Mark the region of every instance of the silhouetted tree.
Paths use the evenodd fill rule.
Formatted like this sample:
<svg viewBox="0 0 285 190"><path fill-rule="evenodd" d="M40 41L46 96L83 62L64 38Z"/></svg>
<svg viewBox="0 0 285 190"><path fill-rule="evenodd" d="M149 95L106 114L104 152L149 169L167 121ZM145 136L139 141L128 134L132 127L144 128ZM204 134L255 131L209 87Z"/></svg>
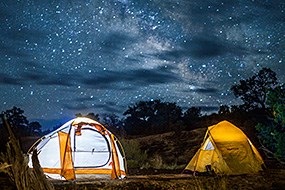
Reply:
<svg viewBox="0 0 285 190"><path fill-rule="evenodd" d="M277 80L276 73L269 68L262 68L258 73L251 77L245 80L240 80L239 83L232 86L231 89L236 97L240 98L244 103L244 108L248 110L256 108L260 108L265 109L266 107L266 100L268 92L274 88L277 84Z"/></svg>
<svg viewBox="0 0 285 190"><path fill-rule="evenodd" d="M164 132L172 130L175 130L178 125L179 121L181 121L182 113L182 109L174 103L162 102L159 100L152 101L141 101L137 103L133 106L129 106L127 110L123 114L127 116L125 120L125 129L127 133L132 134L147 134Z"/></svg>
<svg viewBox="0 0 285 190"><path fill-rule="evenodd" d="M12 109L4 111L3 114L0 114L2 118L4 113L15 135L18 139L21 137L25 136L32 135L31 132L29 125L29 121L27 119L24 115L24 111L21 109L17 107L13 107ZM4 130L3 123L0 126L0 151L5 151L5 144L6 144L8 140L7 131Z"/></svg>
<svg viewBox="0 0 285 190"><path fill-rule="evenodd" d="M155 131L159 132L172 131L181 130L182 115L182 111L181 107L177 106L176 103L163 102L159 102L161 103L158 103L154 113L154 116L150 118L150 122L154 125L152 125L152 130Z"/></svg>
<svg viewBox="0 0 285 190"><path fill-rule="evenodd" d="M125 116L127 116L124 122L125 124L125 129L128 134L146 134L146 132L150 130L150 124L149 119L151 116L152 118L155 113L155 105L160 103L160 100L153 100L155 101L151 101L145 102L147 101L141 101L132 106L129 106L127 110L124 113Z"/></svg>
<svg viewBox="0 0 285 190"><path fill-rule="evenodd" d="M75 116L78 117L82 117L84 116L80 113L76 113Z"/></svg>
<svg viewBox="0 0 285 190"><path fill-rule="evenodd" d="M256 127L260 140L269 150L273 152L274 156L284 161L285 161L285 86L284 84L279 86L278 86L268 94L268 98L267 103L270 107L272 111L272 114L270 119L268 123L264 124L259 123Z"/></svg>
<svg viewBox="0 0 285 190"><path fill-rule="evenodd" d="M238 112L242 112L243 111L241 107L238 105L232 105L230 109L232 113Z"/></svg>
<svg viewBox="0 0 285 190"><path fill-rule="evenodd" d="M119 116L118 116L115 114L104 114L104 115L102 119L101 123L113 133L117 135L121 135L120 136L124 135L123 123Z"/></svg>
<svg viewBox="0 0 285 190"><path fill-rule="evenodd" d="M190 128L192 129L197 127L193 126L198 121L202 115L201 112L201 108L199 107L190 107L192 108L188 108L183 114L183 121L186 128Z"/></svg>
<svg viewBox="0 0 285 190"><path fill-rule="evenodd" d="M231 111L230 112L230 107L226 105L221 105L219 109L218 114L223 115L221 114L225 115L229 114Z"/></svg>
<svg viewBox="0 0 285 190"><path fill-rule="evenodd" d="M99 122L100 120L99 114L95 114L91 112L91 113L86 114L88 115L83 115L80 113L75 114L76 117L86 117L96 121Z"/></svg>
<svg viewBox="0 0 285 190"><path fill-rule="evenodd" d="M17 107L13 107L13 108L4 112L3 112L6 116L9 123L14 132L17 137L22 136L30 135L29 122L25 116L24 115L24 111L21 109Z"/></svg>
<svg viewBox="0 0 285 190"><path fill-rule="evenodd" d="M30 122L28 125L30 132L30 134L36 135L40 135L42 132L41 127L42 129L42 127L39 122Z"/></svg>

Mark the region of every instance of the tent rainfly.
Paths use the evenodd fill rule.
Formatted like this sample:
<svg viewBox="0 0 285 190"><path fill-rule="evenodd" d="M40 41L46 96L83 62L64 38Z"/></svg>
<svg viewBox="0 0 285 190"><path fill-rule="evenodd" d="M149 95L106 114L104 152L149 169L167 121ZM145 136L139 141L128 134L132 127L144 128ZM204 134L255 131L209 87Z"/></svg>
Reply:
<svg viewBox="0 0 285 190"><path fill-rule="evenodd" d="M212 171L217 174L234 175L245 174L249 174L256 173L262 170L263 160L258 151L244 133L238 128L229 122L227 121L223 121L215 125L208 127L204 140L200 148L185 168L184 172L190 171L195 172L207 172Z"/></svg>
<svg viewBox="0 0 285 190"><path fill-rule="evenodd" d="M66 123L56 130L42 137L32 146L28 152L29 158L29 167L32 167L32 162L31 158L33 150L37 151L40 164L45 174L49 177L55 179L72 180L82 178L102 178L121 179L126 176L126 162L122 146L115 136L102 125L100 123L88 118L80 117L72 120Z"/></svg>

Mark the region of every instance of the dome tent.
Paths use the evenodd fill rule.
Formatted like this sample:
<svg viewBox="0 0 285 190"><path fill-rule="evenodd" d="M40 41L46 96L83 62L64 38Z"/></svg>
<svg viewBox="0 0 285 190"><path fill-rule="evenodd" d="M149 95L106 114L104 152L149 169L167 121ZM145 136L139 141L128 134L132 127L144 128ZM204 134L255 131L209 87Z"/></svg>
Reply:
<svg viewBox="0 0 285 190"><path fill-rule="evenodd" d="M258 151L244 133L238 128L229 122L227 121L223 121L215 125L208 127L204 140L200 148L193 157L185 168L184 172L190 171L197 172L204 172L213 171L217 174L233 175L246 174L256 173L262 170L263 160Z"/></svg>
<svg viewBox="0 0 285 190"><path fill-rule="evenodd" d="M39 162L44 172L48 177L56 179L74 180L74 179L90 177L102 178L120 179L126 177L126 163L123 149L116 137L101 124L91 119L82 117L78 117L69 121L56 130L42 137L32 146L28 152L29 158L29 166L32 167L32 160L31 158L33 150L37 150Z"/></svg>

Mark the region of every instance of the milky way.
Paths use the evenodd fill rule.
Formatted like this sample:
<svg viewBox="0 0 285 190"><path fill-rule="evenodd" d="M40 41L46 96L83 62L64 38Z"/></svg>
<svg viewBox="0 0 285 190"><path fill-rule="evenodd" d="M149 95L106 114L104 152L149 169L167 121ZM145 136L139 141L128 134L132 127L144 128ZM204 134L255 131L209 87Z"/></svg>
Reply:
<svg viewBox="0 0 285 190"><path fill-rule="evenodd" d="M240 80L250 77L264 67L268 67L277 73L279 82L285 82L284 70L285 46L285 3L281 1L266 1L244 0L234 1L182 0L178 1L162 0L143 1L139 0L112 0L100 1L96 0L74 1L67 0L55 1L16 1L11 0L0 2L0 55L1 71L0 75L1 91L0 101L1 111L17 106L24 110L28 119L40 120L47 125L52 120L57 120L74 117L76 113L112 113L120 115L131 105L141 100L146 101L157 99L169 102L175 102L184 109L194 106L199 106L205 111L214 111L221 105L230 105L242 103L230 92L230 87Z"/></svg>

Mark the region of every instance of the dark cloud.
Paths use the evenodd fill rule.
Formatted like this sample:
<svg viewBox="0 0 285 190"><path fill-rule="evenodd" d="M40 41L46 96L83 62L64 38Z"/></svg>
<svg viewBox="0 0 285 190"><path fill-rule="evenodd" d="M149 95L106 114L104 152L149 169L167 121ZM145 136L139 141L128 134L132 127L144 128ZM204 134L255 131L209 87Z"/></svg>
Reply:
<svg viewBox="0 0 285 190"><path fill-rule="evenodd" d="M14 58L20 58L23 60L29 60L33 56L31 52L29 52L26 48L26 50L22 47L26 47L28 43L30 47L35 49L39 47L41 45L46 42L46 33L40 30L31 29L23 28L20 27L17 29L6 31L2 28L3 29L0 28L1 35L0 40L0 55L3 55Z"/></svg>
<svg viewBox="0 0 285 190"><path fill-rule="evenodd" d="M284 9L285 3L281 1L249 1L245 2L241 1L214 1L210 0L196 1L183 0L177 1L166 0L162 0L157 2L155 6L160 5L162 12L166 18L174 18L183 25L183 27L188 29L192 32L192 28L203 27L203 31L213 32L216 27L220 27L222 25L226 26L230 26L241 23L245 24L249 24L253 21L265 21L259 19L269 18L273 18L274 22L284 21L284 14L282 10ZM227 19L231 17L230 21Z"/></svg>
<svg viewBox="0 0 285 190"><path fill-rule="evenodd" d="M196 38L188 43L189 44L185 44L184 49L189 48L189 52L192 57L197 58L206 58L218 56L221 56L227 53L231 53L232 49L227 46L225 46L225 43L220 43L222 42L215 39ZM234 48L238 51L234 52L237 53L241 51L243 49L239 48Z"/></svg>
<svg viewBox="0 0 285 190"><path fill-rule="evenodd" d="M26 81L38 83L41 81L46 79L47 77L47 73L31 72L24 72L26 73L21 73L22 77L23 80Z"/></svg>
<svg viewBox="0 0 285 190"><path fill-rule="evenodd" d="M52 85L65 86L71 86L74 79L76 79L76 77L74 75L73 77L69 75L62 73L60 75L50 74L47 73L39 70L35 70L34 72L29 72L21 73L21 80L26 82L28 84L32 83L40 85L49 85L54 86ZM72 79L72 80L69 79L73 78Z"/></svg>
<svg viewBox="0 0 285 190"><path fill-rule="evenodd" d="M0 25L7 19L11 19L12 16L13 18L13 12L9 11L7 3L9 2L3 2L3 0L0 4Z"/></svg>
<svg viewBox="0 0 285 190"><path fill-rule="evenodd" d="M71 110L83 110L89 108L93 109L91 110L102 109L106 111L104 112L117 113L119 114L123 112L122 111L123 107L118 105L117 104L117 103L112 101L108 101L104 103L100 103L96 102L96 100L90 97L78 97L71 101L73 105L74 103L78 106L75 106L65 105L65 107ZM92 102L93 104L93 105L88 107L87 104L90 105Z"/></svg>
<svg viewBox="0 0 285 190"><path fill-rule="evenodd" d="M52 78L45 80L44 80L38 84L44 85L51 86L72 86L71 81L70 81L66 79L61 77L56 77L58 78Z"/></svg>
<svg viewBox="0 0 285 190"><path fill-rule="evenodd" d="M9 30L9 32L4 33L3 31L2 33L3 37L12 41L19 41L23 42L26 40L27 40L31 43L41 42L42 40L46 38L48 33L44 32L45 31L35 29L21 28L22 29L13 30Z"/></svg>
<svg viewBox="0 0 285 190"><path fill-rule="evenodd" d="M209 113L213 112L217 112L219 109L219 107L218 106L195 106L201 108L202 113L203 112L207 112Z"/></svg>
<svg viewBox="0 0 285 190"><path fill-rule="evenodd" d="M22 72L17 78L4 74L0 78L3 84L17 85L22 84L32 84L54 86L56 85L61 86L73 86L74 83L81 84L90 87L100 89L127 90L134 90L138 87L159 84L166 84L170 83L177 82L181 79L171 71L171 67L167 68L159 67L155 69L139 69L135 70L113 71L104 71L96 74L91 77L89 76L77 73L70 74L62 73L57 72L57 74L50 72L49 74L42 69L34 69L34 71L30 71ZM32 66L34 62L30 62Z"/></svg>
<svg viewBox="0 0 285 190"><path fill-rule="evenodd" d="M28 61L23 61L22 64L28 67L33 68L34 66L34 68L38 67L38 63L34 61L30 61L32 60Z"/></svg>
<svg viewBox="0 0 285 190"><path fill-rule="evenodd" d="M29 54L19 50L17 48L13 47L12 42L8 45L4 43L3 43L1 36L0 39L2 42L0 46L0 55L3 56L13 57L22 58L27 58L31 56Z"/></svg>
<svg viewBox="0 0 285 190"><path fill-rule="evenodd" d="M90 78L82 78L82 82L84 85L91 86L95 88L104 89L109 88L111 84L117 83L125 79L126 77L123 75L121 74L124 74L116 71L103 71L103 72L96 74L94 77Z"/></svg>
<svg viewBox="0 0 285 190"><path fill-rule="evenodd" d="M201 87L197 87L197 88L186 90L182 91L186 93L188 92L192 93L193 92L204 94L210 93L214 94L220 91L218 90L220 89L212 88L207 88Z"/></svg>
<svg viewBox="0 0 285 190"><path fill-rule="evenodd" d="M126 63L138 63L142 60L136 58L126 57L125 58Z"/></svg>
<svg viewBox="0 0 285 190"><path fill-rule="evenodd" d="M102 39L101 46L103 51L108 52L113 52L122 51L124 47L128 47L128 46L136 41L132 36L128 35L125 33L116 32L112 32L108 34L107 34L105 38Z"/></svg>
<svg viewBox="0 0 285 190"><path fill-rule="evenodd" d="M0 76L0 84L3 85L22 85L22 81L18 78L12 77L4 73L1 73Z"/></svg>
<svg viewBox="0 0 285 190"><path fill-rule="evenodd" d="M135 70L113 71L106 71L99 73L92 78L86 78L82 80L82 83L86 85L91 86L94 88L100 88L104 89L109 88L119 88L120 83L129 84L141 86L145 86L157 84L162 84L171 83L179 81L179 79L174 73L169 70L160 67L156 69L139 69Z"/></svg>
<svg viewBox="0 0 285 190"><path fill-rule="evenodd" d="M216 112L220 109L219 108L218 106L212 106L208 105L210 106L200 105L201 106L197 105L195 105L191 106L192 107L201 108L201 111L207 113L211 113ZM185 111L190 108L189 106L184 106L180 107Z"/></svg>
<svg viewBox="0 0 285 190"><path fill-rule="evenodd" d="M205 34L204 36L209 36L207 37L195 37L191 40L190 40L185 43L181 44L180 48L169 51L165 51L158 54L153 55L163 60L175 60L190 57L197 59L201 59L214 58L220 56L232 55L235 56L241 56L251 54L262 54L266 52L258 50L253 49L249 49L238 44L231 42L226 42L225 40L217 38L217 37L210 36Z"/></svg>
<svg viewBox="0 0 285 190"><path fill-rule="evenodd" d="M64 108L68 109L69 110L75 111L94 110L103 110L107 113L116 113L121 114L123 107L118 105L114 102L108 101L105 103L97 103L94 99L87 97L83 97L79 98L76 98L70 102L73 102L70 104L64 104ZM94 103L92 106L91 103L94 102ZM89 105L91 106L86 106Z"/></svg>
<svg viewBox="0 0 285 190"><path fill-rule="evenodd" d="M178 77L173 73L168 70L162 68L158 68L158 69L154 70L156 69L149 70L151 69L140 69L132 71L129 72L129 73L131 77L134 82L143 86L147 86L153 84L163 84L176 82L178 81Z"/></svg>
<svg viewBox="0 0 285 190"><path fill-rule="evenodd" d="M207 0L199 1L180 0L180 1L158 1L162 7L163 13L166 17L174 18L181 23L185 27L190 29L194 27L198 27L203 26L207 23L212 23L212 25L217 24L218 21L222 21L221 17L226 17L230 15L233 16L233 9L240 6L238 1L226 1L224 2ZM217 22L213 23L213 20Z"/></svg>
<svg viewBox="0 0 285 190"><path fill-rule="evenodd" d="M90 107L92 106L88 106L84 104L76 104L72 103L74 104L65 104L64 103L63 108L73 111L80 111L84 110L92 108Z"/></svg>
<svg viewBox="0 0 285 190"><path fill-rule="evenodd" d="M93 101L95 100L90 97L81 97L79 98L74 99L73 103L74 102L81 102L79 103L83 102L86 102Z"/></svg>
<svg viewBox="0 0 285 190"><path fill-rule="evenodd" d="M108 113L108 112L110 113L114 113L121 114L122 112L123 111L118 108L121 108L117 105L111 103L108 103L104 104L95 104L93 108L94 109L99 109L99 108L103 110Z"/></svg>

